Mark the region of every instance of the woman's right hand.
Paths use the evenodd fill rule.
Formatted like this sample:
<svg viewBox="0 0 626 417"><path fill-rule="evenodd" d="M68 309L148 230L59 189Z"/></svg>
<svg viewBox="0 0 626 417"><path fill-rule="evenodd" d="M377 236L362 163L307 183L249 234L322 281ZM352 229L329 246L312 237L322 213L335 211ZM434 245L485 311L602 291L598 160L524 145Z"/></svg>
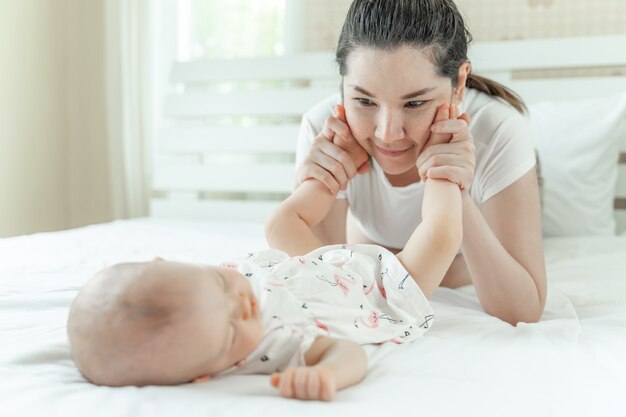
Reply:
<svg viewBox="0 0 626 417"><path fill-rule="evenodd" d="M294 189L311 177L316 179L325 185L331 193L335 194L340 190L345 190L350 180L358 173L366 173L369 169L369 161L357 167L348 152L333 142L336 135L345 143L353 144L357 143L352 135L349 127L346 122L344 112L336 112L327 118L322 132L314 138L308 154L297 169Z"/></svg>

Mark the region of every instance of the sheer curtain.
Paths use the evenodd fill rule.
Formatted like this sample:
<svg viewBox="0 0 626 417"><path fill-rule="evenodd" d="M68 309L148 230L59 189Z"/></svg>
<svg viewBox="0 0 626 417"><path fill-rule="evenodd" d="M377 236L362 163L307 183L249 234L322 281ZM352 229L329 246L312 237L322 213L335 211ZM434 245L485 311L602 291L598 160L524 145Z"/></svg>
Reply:
<svg viewBox="0 0 626 417"><path fill-rule="evenodd" d="M114 218L126 218L146 216L149 212L148 204L150 188L152 140L155 130L155 116L159 108L160 84L157 80L158 72L154 71L155 60L154 47L156 43L153 36L158 28L158 16L161 10L154 6L157 2L147 0L106 0L105 20L106 40L106 82L109 156Z"/></svg>
<svg viewBox="0 0 626 417"><path fill-rule="evenodd" d="M200 46L211 49L211 40L223 48L226 43L229 48L228 52L236 55L259 51L259 36L244 36L233 29L230 24L250 30L248 22L260 16L265 16L252 26L270 33L263 47L272 53L285 52L295 52L300 48L301 38L291 33L284 42L276 36L284 30L281 16L285 13L292 17L288 32L297 32L304 12L299 0L267 0L256 2L202 0L105 0L107 122L112 204L115 218L141 217L149 214L150 188L156 135L166 93L174 88L167 81L173 61L210 57L205 54L190 53L186 57L184 51L192 52ZM281 27L276 27L276 19L280 20ZM206 39L207 32L215 39ZM245 11L244 16L236 11Z"/></svg>

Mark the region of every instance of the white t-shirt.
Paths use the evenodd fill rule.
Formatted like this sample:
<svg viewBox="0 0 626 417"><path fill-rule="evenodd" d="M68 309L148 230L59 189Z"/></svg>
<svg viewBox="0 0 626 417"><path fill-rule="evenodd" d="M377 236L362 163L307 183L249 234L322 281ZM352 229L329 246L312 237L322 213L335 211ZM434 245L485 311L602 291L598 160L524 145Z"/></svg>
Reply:
<svg viewBox="0 0 626 417"><path fill-rule="evenodd" d="M525 118L507 103L474 89L467 88L462 102L459 107L459 113L467 113L470 118L470 131L474 139L476 163L474 179L469 192L471 197L479 207L487 200L510 185L530 170L535 164L535 156L529 127ZM422 218L421 209L424 188L423 181L402 187L393 187L378 164L372 159L371 170L366 174L355 176L349 183L345 192L339 192L336 198L347 198L350 210L365 235L378 244L393 248L403 248ZM327 118L336 104L340 103L340 95L336 94L321 102L306 113L303 117L299 134L296 161L297 167L308 154L312 141L321 131Z"/></svg>
<svg viewBox="0 0 626 417"><path fill-rule="evenodd" d="M319 248L303 256L290 257L284 252L272 249L251 253L245 258L221 264L235 269L248 278L259 303L261 319L265 333L262 342L244 361L220 373L229 374L270 373L283 370L290 366L305 366L304 356L318 336L326 336L351 340L360 344L401 343L411 342L428 330L433 321L433 311L427 299L416 283L396 257L386 249L376 245L332 245Z"/></svg>

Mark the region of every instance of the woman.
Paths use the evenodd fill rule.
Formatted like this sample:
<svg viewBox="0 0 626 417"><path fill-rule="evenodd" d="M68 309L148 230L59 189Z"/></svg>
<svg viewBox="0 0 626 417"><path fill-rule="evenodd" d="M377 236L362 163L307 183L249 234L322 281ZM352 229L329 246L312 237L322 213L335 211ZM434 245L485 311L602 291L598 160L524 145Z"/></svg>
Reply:
<svg viewBox="0 0 626 417"><path fill-rule="evenodd" d="M463 244L441 285L452 287L473 284L485 312L513 324L539 321L545 304L546 282L541 235L540 205L534 154L527 125L522 115L525 106L513 93L493 81L470 74L467 47L471 37L453 0L354 0L347 14L338 43L336 58L342 78L341 93L322 102L308 112L303 118L298 145L296 187L308 178L316 178L338 195L332 209L315 231L322 243L376 243L394 250L402 247L420 220L424 177L443 178L458 184L463 192ZM332 141L334 134L349 142L356 141L370 156L370 161L359 167ZM449 103L454 120L435 121L435 114L442 103ZM345 106L346 123L331 110L339 103Z"/></svg>

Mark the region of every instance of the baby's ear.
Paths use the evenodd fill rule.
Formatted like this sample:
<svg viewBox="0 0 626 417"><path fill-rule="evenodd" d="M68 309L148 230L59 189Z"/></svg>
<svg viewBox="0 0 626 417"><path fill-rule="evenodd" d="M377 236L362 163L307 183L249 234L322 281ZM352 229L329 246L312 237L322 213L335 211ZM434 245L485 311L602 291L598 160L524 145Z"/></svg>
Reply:
<svg viewBox="0 0 626 417"><path fill-rule="evenodd" d="M192 380L192 383L200 383L208 381L211 379L211 375L203 375L205 376L198 377Z"/></svg>

